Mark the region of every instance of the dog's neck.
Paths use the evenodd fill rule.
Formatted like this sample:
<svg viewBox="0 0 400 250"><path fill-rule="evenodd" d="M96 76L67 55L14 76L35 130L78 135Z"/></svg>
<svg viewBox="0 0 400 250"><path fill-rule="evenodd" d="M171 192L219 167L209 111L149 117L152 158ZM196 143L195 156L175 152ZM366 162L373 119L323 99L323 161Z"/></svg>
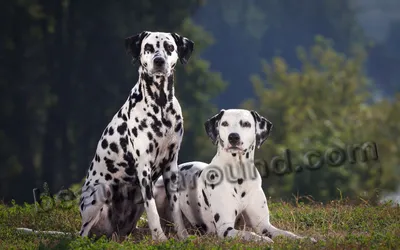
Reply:
<svg viewBox="0 0 400 250"><path fill-rule="evenodd" d="M219 144L218 143L218 148L217 153L212 160L210 164L223 168L231 166L234 167L247 167L254 166L254 147L251 147L242 152L232 153L233 152L228 152Z"/></svg>
<svg viewBox="0 0 400 250"><path fill-rule="evenodd" d="M138 71L139 73L138 86L143 96L144 101L147 103L154 103L160 108L166 107L167 103L171 103L175 94L174 89L174 76L172 72L170 75L150 75L144 70L142 66L140 66Z"/></svg>

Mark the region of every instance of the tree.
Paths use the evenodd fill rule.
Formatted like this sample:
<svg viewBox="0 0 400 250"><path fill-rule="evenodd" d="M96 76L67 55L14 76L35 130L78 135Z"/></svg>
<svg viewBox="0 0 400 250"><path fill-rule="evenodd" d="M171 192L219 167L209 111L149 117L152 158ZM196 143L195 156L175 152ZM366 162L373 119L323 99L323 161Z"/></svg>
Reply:
<svg viewBox="0 0 400 250"><path fill-rule="evenodd" d="M391 173L399 162L399 157L388 156L384 158L379 157L379 161L374 160L373 152L368 152L368 158L367 162L362 162L360 152L356 147L366 142L375 142L380 152L382 148L388 147L393 148L394 144L390 141L391 137L387 133L390 125L399 128L394 122L395 118L399 111L392 106L399 104L373 103L369 90L371 83L364 73L365 52L359 47L355 47L351 56L347 56L334 50L332 41L318 36L315 44L307 51L301 46L298 50L298 58L301 63L301 70L291 70L285 60L280 57L275 57L271 64L263 62L264 79L256 75L252 77L253 86L256 97L243 103L243 107L257 110L268 118L274 125L272 134L267 144L257 155L269 163L274 156L281 155L285 149L290 149L292 158L292 172L279 177L271 172L269 177L264 181L268 194L288 197L292 195L312 195L316 200L325 201L339 197L340 191L346 196L353 197L376 198L375 188L390 188L390 183L394 184L395 178L380 176L380 171ZM333 167L328 166L326 157L320 169L313 171L307 169L303 156L312 150L316 150L323 154L334 148L342 149L345 158L339 166ZM391 110L391 116L383 117L376 111L380 109ZM300 163L303 167L303 171L295 174L295 169ZM308 165L313 165L316 161L315 157ZM376 126L377 120L381 122L378 130ZM389 123L382 123L383 119L388 119ZM333 154L333 162L337 155ZM354 151L359 154L353 155Z"/></svg>
<svg viewBox="0 0 400 250"><path fill-rule="evenodd" d="M117 2L97 1L95 10L92 2L72 0L54 2L46 0L32 1L8 1L1 10L1 17L4 24L1 50L8 60L1 65L0 93L2 122L0 128L0 164L1 177L0 196L6 200L32 201L32 188L41 187L44 181L48 182L50 190L55 192L81 180L85 176L100 135L111 118L126 99L137 78L137 65L132 65L124 47L124 38L145 30L154 30L178 32L193 39L196 44L194 57L186 67L178 66L176 93L180 99L184 114L186 134L181 158L194 157L203 149L196 144L205 134L198 120L208 116L213 107L208 101L222 89L223 83L218 74L209 71L207 62L199 58L198 53L210 43L211 37L188 19L197 8L199 3L194 0L188 1L176 0L168 2L158 0L146 1L121 1Z"/></svg>
<svg viewBox="0 0 400 250"><path fill-rule="evenodd" d="M300 63L294 52L297 46L311 47L315 35L321 35L335 41L334 45L336 50L347 53L355 43L365 43L363 33L356 19L355 12L351 5L351 1L343 0L327 0L323 1L317 0L302 1L292 0L281 1L273 0L254 0L250 1L242 0L233 1L223 0L208 1L196 14L194 20L212 32L217 42L204 51L204 57L212 63L212 69L221 71L223 78L230 83L228 88L217 98L217 105L222 106L236 107L244 98L252 97L252 90L246 87L249 77L258 68L261 59L271 60L275 56L282 56L293 67L300 68Z"/></svg>

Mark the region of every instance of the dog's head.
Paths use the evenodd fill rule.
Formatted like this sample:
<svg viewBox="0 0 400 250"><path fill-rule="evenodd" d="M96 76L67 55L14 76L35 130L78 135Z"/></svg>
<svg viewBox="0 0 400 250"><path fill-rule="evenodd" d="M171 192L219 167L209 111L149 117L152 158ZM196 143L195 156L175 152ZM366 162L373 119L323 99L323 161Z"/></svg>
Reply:
<svg viewBox="0 0 400 250"><path fill-rule="evenodd" d="M144 31L140 33L129 37L125 39L125 46L127 53L131 55L133 59L133 63L139 61L145 72L150 75L170 75L173 71L178 60L179 59L182 64L186 64L191 56L194 46L194 42L185 37L182 37L176 33L154 32Z"/></svg>
<svg viewBox="0 0 400 250"><path fill-rule="evenodd" d="M215 144L219 143L224 150L231 153L248 151L254 144L258 149L269 136L273 125L270 121L260 115L255 111L251 110L251 111L240 109L232 109L226 110L222 109L220 112L209 119L204 124L207 134L211 139L214 145Z"/></svg>

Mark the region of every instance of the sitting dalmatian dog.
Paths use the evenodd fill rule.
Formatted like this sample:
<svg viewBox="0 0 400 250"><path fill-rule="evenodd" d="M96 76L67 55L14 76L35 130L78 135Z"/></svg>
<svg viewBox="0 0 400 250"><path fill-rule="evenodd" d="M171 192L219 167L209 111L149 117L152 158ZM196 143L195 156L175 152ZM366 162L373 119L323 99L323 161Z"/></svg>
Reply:
<svg viewBox="0 0 400 250"><path fill-rule="evenodd" d="M199 162L191 162L180 164L179 169L181 177L179 203L186 222L186 228L197 230L204 234L212 233L217 234L219 238L238 237L243 240L258 240L273 242L273 238L277 236L284 236L297 239L305 238L288 231L282 230L271 225L269 217L269 211L266 198L262 188L261 177L254 164L254 150L262 145L269 135L273 126L271 122L254 111L238 109L222 110L205 123L205 129L212 142L217 145L217 152L210 164ZM162 177L156 182L155 197L160 216L163 221L169 221L172 216L165 200L165 190ZM234 229L241 217L244 223L255 231L255 232ZM169 228L165 222L164 227Z"/></svg>
<svg viewBox="0 0 400 250"><path fill-rule="evenodd" d="M168 240L161 227L158 213L153 193L154 183L161 175L168 188L173 183L178 187L178 168L177 159L183 134L183 119L180 105L174 94L174 69L178 60L183 64L187 63L193 51L194 42L175 33L153 32L145 31L125 39L126 50L132 57L134 62L139 62L139 78L125 102L106 127L102 134L82 188L80 207L82 222L80 236L105 235L109 238L115 234L119 236L126 236L136 229L136 225L142 213L146 211L153 240ZM171 194L170 189L166 189L166 195L178 235L182 240L188 236L182 218L180 205L177 201L178 193Z"/></svg>

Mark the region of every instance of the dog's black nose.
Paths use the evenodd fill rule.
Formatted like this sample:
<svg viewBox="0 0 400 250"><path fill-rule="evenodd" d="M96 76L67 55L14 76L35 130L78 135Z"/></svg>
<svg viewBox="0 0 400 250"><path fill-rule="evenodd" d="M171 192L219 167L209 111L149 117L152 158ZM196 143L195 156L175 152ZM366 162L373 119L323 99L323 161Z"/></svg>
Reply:
<svg viewBox="0 0 400 250"><path fill-rule="evenodd" d="M240 137L238 133L230 133L228 136L228 140L231 145L233 146L237 145L240 141Z"/></svg>
<svg viewBox="0 0 400 250"><path fill-rule="evenodd" d="M158 67L162 67L165 63L165 60L161 57L156 57L154 60L154 64Z"/></svg>

